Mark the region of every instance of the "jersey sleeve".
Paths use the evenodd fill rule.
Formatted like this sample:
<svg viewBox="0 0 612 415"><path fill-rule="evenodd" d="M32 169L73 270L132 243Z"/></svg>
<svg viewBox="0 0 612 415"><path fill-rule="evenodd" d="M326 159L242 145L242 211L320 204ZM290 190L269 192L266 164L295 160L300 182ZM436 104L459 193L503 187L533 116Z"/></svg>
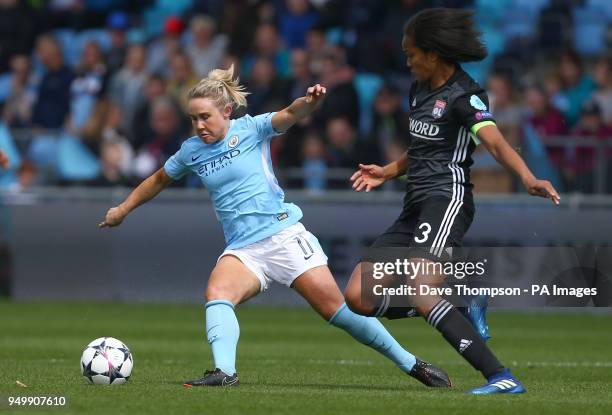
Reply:
<svg viewBox="0 0 612 415"><path fill-rule="evenodd" d="M186 157L188 156L186 147L186 143L183 143L180 149L165 162L164 167L166 174L174 180L178 180L190 171L190 170L186 163Z"/></svg>
<svg viewBox="0 0 612 415"><path fill-rule="evenodd" d="M262 141L270 137L271 137L283 134L275 130L272 125L272 118L277 112L271 112L269 113L265 113L252 117L255 127L259 141Z"/></svg>
<svg viewBox="0 0 612 415"><path fill-rule="evenodd" d="M490 111L488 98L485 90L478 91L467 93L461 96L455 101L454 108L454 113L460 124L475 135L482 126L495 124L494 118Z"/></svg>

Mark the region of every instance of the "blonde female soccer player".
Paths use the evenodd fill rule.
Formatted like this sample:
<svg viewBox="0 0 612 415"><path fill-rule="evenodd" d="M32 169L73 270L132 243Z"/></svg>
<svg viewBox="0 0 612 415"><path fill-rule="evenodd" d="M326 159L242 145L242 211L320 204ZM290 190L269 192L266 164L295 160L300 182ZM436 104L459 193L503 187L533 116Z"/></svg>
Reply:
<svg viewBox="0 0 612 415"><path fill-rule="evenodd" d="M176 154L169 158L165 165L138 186L123 203L110 209L100 227L119 226L131 211L154 197L172 182L188 173L196 173L210 193L216 214L222 225L227 245L210 275L205 295L206 335L214 357L215 369L204 373L203 378L187 381L186 386L235 386L239 383L235 366L239 327L233 308L267 288L272 280L293 288L329 323L344 330L360 342L375 349L390 359L402 370L428 386L449 387L451 382L445 372L420 360L402 348L377 319L358 315L349 310L327 266L327 259L316 237L301 224L302 212L298 206L284 202L284 194L274 175L270 155L270 140L313 112L326 93L326 88L318 84L308 88L306 96L297 99L288 107L278 112L230 119L235 107L246 106L247 93L233 76L233 66L226 70L213 70L190 91L188 97L188 112L197 135L186 140Z"/></svg>

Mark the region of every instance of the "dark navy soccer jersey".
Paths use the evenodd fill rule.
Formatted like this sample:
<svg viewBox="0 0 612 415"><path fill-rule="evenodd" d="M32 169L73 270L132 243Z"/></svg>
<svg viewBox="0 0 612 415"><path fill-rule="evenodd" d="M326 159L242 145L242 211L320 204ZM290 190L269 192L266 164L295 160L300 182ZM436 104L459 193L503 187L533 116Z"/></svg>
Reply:
<svg viewBox="0 0 612 415"><path fill-rule="evenodd" d="M464 71L459 66L456 71L444 85L432 91L428 83L414 82L410 90L410 105L409 118L410 142L408 150L407 187L405 206L435 196L443 196L455 200L471 203L472 199L469 169L473 162L471 156L476 144L476 133L482 126L494 123L494 119L489 111L488 99L485 91Z"/></svg>

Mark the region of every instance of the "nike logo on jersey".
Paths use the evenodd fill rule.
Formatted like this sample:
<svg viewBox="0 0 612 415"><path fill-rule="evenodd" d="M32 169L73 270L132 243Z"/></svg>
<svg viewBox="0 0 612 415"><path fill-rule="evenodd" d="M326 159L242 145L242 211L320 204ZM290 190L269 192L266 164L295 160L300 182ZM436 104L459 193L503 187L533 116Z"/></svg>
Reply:
<svg viewBox="0 0 612 415"><path fill-rule="evenodd" d="M198 157L193 157L192 155L192 162L194 162L200 158L202 156L200 155L196 156Z"/></svg>
<svg viewBox="0 0 612 415"><path fill-rule="evenodd" d="M429 140L444 140L444 137L436 137L440 131L440 127L434 124L432 124L410 118L409 121L409 129L411 134L417 137Z"/></svg>

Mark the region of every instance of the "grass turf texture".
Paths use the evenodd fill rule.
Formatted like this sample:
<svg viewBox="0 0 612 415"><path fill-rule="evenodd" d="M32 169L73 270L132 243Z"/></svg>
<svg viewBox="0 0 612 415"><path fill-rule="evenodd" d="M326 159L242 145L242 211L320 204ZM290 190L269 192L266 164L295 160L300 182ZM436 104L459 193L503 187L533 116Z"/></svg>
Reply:
<svg viewBox="0 0 612 415"><path fill-rule="evenodd" d="M526 385L528 393L521 396L470 396L464 392L483 383L483 379L450 348L438 333L419 319L384 322L400 342L419 357L442 366L449 372L455 386L452 390L428 389L404 374L375 352L354 341L345 333L329 325L308 309L239 308L241 337L238 349L238 366L242 386L229 389L183 388L182 381L200 376L203 369L212 367L210 351L203 338L203 308L190 305L140 305L81 303L17 303L0 301L0 412L100 414L126 413L171 414L195 413L204 414L380 414L411 413L462 414L493 413L497 414L603 414L612 412L612 315L524 314L492 313L490 317L493 338L491 345L498 355ZM131 348L135 362L132 378L125 386L107 387L87 385L79 372L80 355L88 342L100 336L116 336ZM63 408L8 408L7 396L65 396L69 404ZM27 388L18 387L16 380L28 384Z"/></svg>

